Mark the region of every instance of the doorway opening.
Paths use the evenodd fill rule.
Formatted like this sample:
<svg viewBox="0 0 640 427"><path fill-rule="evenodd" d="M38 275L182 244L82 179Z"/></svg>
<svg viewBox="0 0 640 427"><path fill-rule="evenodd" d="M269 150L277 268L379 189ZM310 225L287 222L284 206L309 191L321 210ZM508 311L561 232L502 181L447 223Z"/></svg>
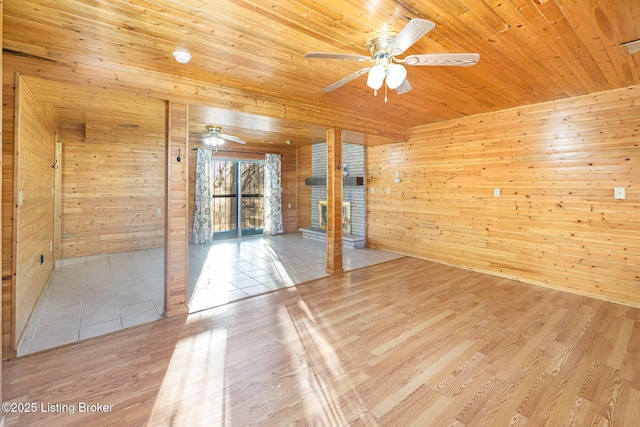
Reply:
<svg viewBox="0 0 640 427"><path fill-rule="evenodd" d="M240 237L250 235L262 234L264 225L264 161L215 160L212 165L213 171L212 194L212 223L214 238L220 239Z"/></svg>

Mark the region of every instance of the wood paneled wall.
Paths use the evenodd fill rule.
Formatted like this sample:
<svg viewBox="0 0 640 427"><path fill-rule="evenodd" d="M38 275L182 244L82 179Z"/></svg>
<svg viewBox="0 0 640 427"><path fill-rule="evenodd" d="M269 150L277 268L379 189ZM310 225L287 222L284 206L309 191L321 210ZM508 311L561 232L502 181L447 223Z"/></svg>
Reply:
<svg viewBox="0 0 640 427"><path fill-rule="evenodd" d="M622 89L413 128L407 143L367 148L368 186L375 189L368 199L368 243L373 247L561 289L640 307L640 86ZM615 200L614 187L626 188L626 200ZM394 183L394 172L399 170L402 182ZM500 197L493 196L496 188L500 189Z"/></svg>
<svg viewBox="0 0 640 427"><path fill-rule="evenodd" d="M214 153L214 158L240 160L264 160L264 154L268 153L275 154L281 154L282 209L283 221L283 228L285 233L297 231L297 211L298 207L297 190L297 175L296 168L297 160L296 149L292 147L280 146L269 144L248 143L241 146L228 142L229 146ZM195 190L195 177L196 153L192 150L202 146L198 140L194 139L190 141L189 174L189 234L193 229ZM190 235L189 241L193 240ZM287 207L291 204L291 208Z"/></svg>
<svg viewBox="0 0 640 427"><path fill-rule="evenodd" d="M305 185L305 178L312 177L312 145L297 148L297 170L296 174L297 196L297 220L298 228L305 227L311 227L312 210L312 187Z"/></svg>
<svg viewBox="0 0 640 427"><path fill-rule="evenodd" d="M18 77L17 86L19 112L16 123L17 139L15 154L17 161L15 171L14 191L18 196L14 208L14 217L15 221L14 240L16 247L14 263L14 277L15 306L10 309L15 311L11 317L15 324L17 343L21 340L29 320L54 269L55 264L52 248L54 233L54 171L52 167L55 157L55 138L56 132L55 121L50 112L37 103L26 84Z"/></svg>
<svg viewBox="0 0 640 427"><path fill-rule="evenodd" d="M188 160L191 154L187 152L188 142L188 122L189 110L188 105L182 103L168 102L166 106L166 139L167 143L165 156L167 160L166 177L165 264L165 294L164 315L171 316L188 313L188 221L186 217L188 212ZM186 161L177 162L178 152Z"/></svg>
<svg viewBox="0 0 640 427"><path fill-rule="evenodd" d="M157 101L158 112L156 121L146 116L143 121L136 117L131 117L121 124L99 125L88 121L84 129L63 129L61 136L63 145L62 168L62 220L61 257L66 258L160 247L164 246L164 215L165 159L164 102Z"/></svg>

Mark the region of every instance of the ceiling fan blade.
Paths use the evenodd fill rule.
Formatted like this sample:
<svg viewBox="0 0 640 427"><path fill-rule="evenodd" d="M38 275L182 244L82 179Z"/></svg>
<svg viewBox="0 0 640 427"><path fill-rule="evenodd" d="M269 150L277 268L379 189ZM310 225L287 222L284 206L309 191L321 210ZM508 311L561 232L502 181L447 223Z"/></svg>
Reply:
<svg viewBox="0 0 640 427"><path fill-rule="evenodd" d="M401 84L400 86L399 86L395 89L398 95L399 94L403 94L411 91L412 89L412 87L406 78Z"/></svg>
<svg viewBox="0 0 640 427"><path fill-rule="evenodd" d="M371 69L369 68L364 68L360 70L359 70L330 85L325 88L324 89L325 92L330 92L342 86L360 76L366 73Z"/></svg>
<svg viewBox="0 0 640 427"><path fill-rule="evenodd" d="M420 54L407 56L403 61L406 65L415 66L470 66L474 65L478 62L480 55L476 53L463 53L457 54Z"/></svg>
<svg viewBox="0 0 640 427"><path fill-rule="evenodd" d="M362 55L352 54L325 53L323 52L311 52L304 55L305 58L322 59L337 59L344 60L367 61L374 61L371 57Z"/></svg>
<svg viewBox="0 0 640 427"><path fill-rule="evenodd" d="M392 56L399 55L412 46L415 42L421 38L435 27L434 23L428 20L416 18L409 21L406 25L395 38L388 50Z"/></svg>
<svg viewBox="0 0 640 427"><path fill-rule="evenodd" d="M219 134L219 136L223 139L227 140L241 144L246 144L246 141L234 136L223 134Z"/></svg>

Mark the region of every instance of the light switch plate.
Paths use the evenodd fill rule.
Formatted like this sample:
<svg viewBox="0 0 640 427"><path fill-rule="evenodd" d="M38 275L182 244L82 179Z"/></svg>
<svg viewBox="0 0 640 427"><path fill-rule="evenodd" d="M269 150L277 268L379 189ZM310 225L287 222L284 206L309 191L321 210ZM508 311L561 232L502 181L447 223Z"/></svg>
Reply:
<svg viewBox="0 0 640 427"><path fill-rule="evenodd" d="M625 199L625 188L623 187L615 187L614 191L614 195L615 199Z"/></svg>
<svg viewBox="0 0 640 427"><path fill-rule="evenodd" d="M501 193L501 192L500 188L494 188L494 196L496 197L500 197Z"/></svg>

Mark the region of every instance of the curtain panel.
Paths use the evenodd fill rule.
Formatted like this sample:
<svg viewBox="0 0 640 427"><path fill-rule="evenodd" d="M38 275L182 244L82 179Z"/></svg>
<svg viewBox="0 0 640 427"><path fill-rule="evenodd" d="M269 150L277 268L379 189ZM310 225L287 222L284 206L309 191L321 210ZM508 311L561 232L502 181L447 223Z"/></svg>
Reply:
<svg viewBox="0 0 640 427"><path fill-rule="evenodd" d="M281 186L281 156L278 154L265 154L265 161L264 196L264 225L263 234L272 235L283 233Z"/></svg>
<svg viewBox="0 0 640 427"><path fill-rule="evenodd" d="M212 185L213 173L212 168L213 158L211 150L203 149L197 149L196 168L195 203L193 230L193 238L192 240L194 244L209 243L213 241L212 216Z"/></svg>

